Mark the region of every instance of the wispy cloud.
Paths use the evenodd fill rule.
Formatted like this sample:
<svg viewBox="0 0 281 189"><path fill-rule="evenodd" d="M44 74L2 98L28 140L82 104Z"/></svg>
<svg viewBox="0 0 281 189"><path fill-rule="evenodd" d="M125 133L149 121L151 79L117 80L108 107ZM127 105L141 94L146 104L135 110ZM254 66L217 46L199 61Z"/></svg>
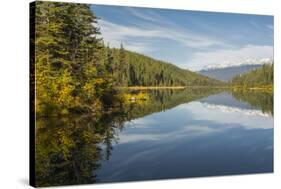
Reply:
<svg viewBox="0 0 281 189"><path fill-rule="evenodd" d="M145 21L152 22L161 22L162 18L159 15L152 11L147 9L143 10L145 9L139 9L128 7L126 9L130 14L131 12L131 15L136 17Z"/></svg>
<svg viewBox="0 0 281 189"><path fill-rule="evenodd" d="M198 70L202 68L219 68L233 66L253 64L261 64L265 63L272 62L273 56L273 46L262 46L252 45L248 45L246 46L238 49L230 50L226 50L222 49L211 52L198 52L194 53L190 62L192 62L186 67L192 67L194 71L195 70Z"/></svg>
<svg viewBox="0 0 281 189"><path fill-rule="evenodd" d="M153 133L149 134L145 133L146 134L138 133L130 133L129 135L126 133L120 133L120 141L118 141L118 144L128 143L144 141L163 141L168 142L171 140L176 141L174 140L185 138L185 141L188 137L191 141L194 137L200 137L204 136L223 131L223 129L205 126L206 125L185 125L187 126L183 126L176 130L171 132L164 133Z"/></svg>
<svg viewBox="0 0 281 189"><path fill-rule="evenodd" d="M135 39L138 38L138 39L145 38L150 38L154 36L157 36L158 31L148 30L132 26L130 27L123 25L121 25L104 20L99 20L98 24L100 27L102 35L105 41L109 43L113 47L120 47L121 42L122 43L126 46L125 47L131 50L141 52L146 52L151 50L147 44L148 43L142 42L136 42Z"/></svg>
<svg viewBox="0 0 281 189"><path fill-rule="evenodd" d="M263 29L264 29L264 27L257 23L253 21L250 21L250 25L253 27L258 30Z"/></svg>
<svg viewBox="0 0 281 189"><path fill-rule="evenodd" d="M275 29L274 28L273 25L269 24L265 26L267 27L267 28L271 30Z"/></svg>
<svg viewBox="0 0 281 189"><path fill-rule="evenodd" d="M119 47L121 42L129 49L141 52L153 51L151 43L153 42L145 39L164 39L174 41L186 47L197 49L200 48L205 48L213 46L229 46L229 45L217 39L213 39L213 38L198 34L193 33L189 31L176 28L165 27L158 25L153 26L151 25L133 26L123 25L110 22L106 20L100 20L99 23L100 28L105 41L110 43L113 47ZM136 42L136 39L141 40L147 42Z"/></svg>

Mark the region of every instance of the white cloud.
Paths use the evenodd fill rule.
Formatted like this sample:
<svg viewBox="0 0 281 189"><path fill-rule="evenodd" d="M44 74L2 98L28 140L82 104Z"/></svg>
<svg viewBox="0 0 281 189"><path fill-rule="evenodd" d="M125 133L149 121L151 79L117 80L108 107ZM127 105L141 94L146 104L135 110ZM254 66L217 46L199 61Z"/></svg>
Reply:
<svg viewBox="0 0 281 189"><path fill-rule="evenodd" d="M163 39L175 41L182 45L186 47L195 48L201 48L215 46L213 45L220 46L229 46L221 41L217 39L213 39L209 37L202 35L196 34L189 31L187 29L183 30L178 28L166 26L164 27L159 24L154 26L152 25L143 25L139 27L133 26L127 26L110 22L105 20L100 20L98 24L100 27L102 35L105 41L110 43L111 46L115 47L119 47L121 42L122 42L127 49L136 51L141 52L149 52L154 50L151 44L153 39ZM141 40L146 42L136 42L136 40Z"/></svg>
<svg viewBox="0 0 281 189"><path fill-rule="evenodd" d="M260 111L262 110L250 109L244 109L236 107L227 106L223 105L212 104L206 103L202 103L203 105L204 106L209 109L219 111L226 113L239 113L243 114L247 116L259 116L266 117L270 117L272 116L268 113Z"/></svg>
<svg viewBox="0 0 281 189"><path fill-rule="evenodd" d="M178 107L183 111L186 111L190 113L198 120L212 121L212 122L216 123L225 129L232 127L242 127L245 129L273 129L273 118L269 114L258 111L233 107L229 106L224 106L215 104L211 104L204 102L195 102L195 101L188 104L183 104Z"/></svg>
<svg viewBox="0 0 281 189"><path fill-rule="evenodd" d="M142 42L133 42L128 40L128 38L136 38L151 37L156 36L158 35L158 31L148 30L136 27L129 27L121 25L116 24L105 20L100 20L98 24L100 28L102 35L102 36L106 43L108 42L112 47L119 47L122 42L126 48L135 51L139 52L143 52L150 51L151 49L146 43Z"/></svg>
<svg viewBox="0 0 281 189"><path fill-rule="evenodd" d="M194 70L199 70L203 68L220 68L224 67L244 65L251 64L260 64L272 62L273 56L273 46L262 46L252 45L248 45L244 47L239 49L229 50L223 50L225 49L208 52L198 52L194 53L191 60L190 61L189 67L193 69Z"/></svg>
<svg viewBox="0 0 281 189"><path fill-rule="evenodd" d="M146 53L155 51L158 49L155 49L151 46L144 42L127 42L123 43L125 46L125 48L135 52L142 53Z"/></svg>
<svg viewBox="0 0 281 189"><path fill-rule="evenodd" d="M267 28L271 30L275 29L274 28L274 26L270 24L266 25Z"/></svg>
<svg viewBox="0 0 281 189"><path fill-rule="evenodd" d="M167 132L153 133L155 134L149 133L144 133L146 134L140 133L132 133L128 134L123 132L124 133L120 133L120 140L118 141L118 145L119 144L144 141L155 141L170 142L171 140L175 141L176 140L180 140L183 138L192 140L194 137L198 137L207 135L219 132L220 132L224 129L218 128L214 128L202 125L187 125L185 126L181 126L181 127L170 132L165 133Z"/></svg>
<svg viewBox="0 0 281 189"><path fill-rule="evenodd" d="M151 22L160 22L162 21L162 17L158 15L158 14L153 11L146 9L145 8L145 12L143 9L139 9L128 7L127 10L134 16L140 19Z"/></svg>

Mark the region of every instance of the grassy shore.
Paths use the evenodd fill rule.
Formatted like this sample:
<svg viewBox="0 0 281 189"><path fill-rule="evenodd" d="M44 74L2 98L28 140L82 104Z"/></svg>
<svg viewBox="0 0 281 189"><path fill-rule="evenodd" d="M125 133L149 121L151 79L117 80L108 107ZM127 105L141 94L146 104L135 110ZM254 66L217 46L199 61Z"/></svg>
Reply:
<svg viewBox="0 0 281 189"><path fill-rule="evenodd" d="M141 90L158 89L183 89L188 88L192 89L199 88L231 88L227 86L119 86L121 87L116 87L116 89L120 89L133 90Z"/></svg>
<svg viewBox="0 0 281 189"><path fill-rule="evenodd" d="M249 87L245 86L233 86L232 89L235 90L251 90L256 91L267 92L272 93L273 91L273 85L264 85L262 86L250 86L252 87L248 86Z"/></svg>
<svg viewBox="0 0 281 189"><path fill-rule="evenodd" d="M127 89L136 90L140 90L155 89L184 89L187 87L185 86L126 86L122 87L115 87L118 89Z"/></svg>
<svg viewBox="0 0 281 189"><path fill-rule="evenodd" d="M234 86L228 85L224 85L226 86L124 86L116 87L116 89L129 90L141 90L160 89L182 89L189 88L193 89L198 88L216 88L223 89L238 90L249 90L267 92L272 92L273 90L273 85L252 86L240 86L238 85Z"/></svg>

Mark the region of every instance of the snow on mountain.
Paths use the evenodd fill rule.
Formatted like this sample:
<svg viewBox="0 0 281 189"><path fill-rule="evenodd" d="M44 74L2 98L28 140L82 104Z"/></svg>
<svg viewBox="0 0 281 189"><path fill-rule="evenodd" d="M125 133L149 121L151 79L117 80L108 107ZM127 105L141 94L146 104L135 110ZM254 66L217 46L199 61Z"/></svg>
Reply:
<svg viewBox="0 0 281 189"><path fill-rule="evenodd" d="M234 77L237 75L243 74L248 72L254 69L256 69L260 67L264 64L271 64L273 63L273 59L269 58L258 59L248 59L244 61L239 62L227 61L223 63L220 64L210 65L204 69L197 72L208 77L224 81L229 81Z"/></svg>
<svg viewBox="0 0 281 189"><path fill-rule="evenodd" d="M212 65L205 66L203 70L217 69L219 68L236 67L246 65L258 65L267 64L271 64L273 63L273 59L271 58L263 58L259 59L248 59L241 61L225 61L221 63Z"/></svg>

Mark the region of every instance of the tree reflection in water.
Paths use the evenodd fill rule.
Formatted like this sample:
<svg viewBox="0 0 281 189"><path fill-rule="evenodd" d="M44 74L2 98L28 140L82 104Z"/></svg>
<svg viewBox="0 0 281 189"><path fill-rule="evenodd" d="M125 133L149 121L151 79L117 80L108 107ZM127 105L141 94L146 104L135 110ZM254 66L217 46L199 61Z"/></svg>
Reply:
<svg viewBox="0 0 281 189"><path fill-rule="evenodd" d="M96 172L101 166L101 161L109 158L113 149L112 144L118 141L118 132L122 131L125 122L148 115L155 112L165 111L181 104L186 103L221 92L221 89L201 89L171 90L163 89L161 90L152 90L146 91L149 96L149 101L145 101L137 103L128 103L118 108L113 108L106 112L102 112L98 115L90 115L86 113L82 115L72 114L67 114L63 116L42 116L37 116L36 123L36 177L37 185L44 186L74 184L82 184L98 182ZM273 116L273 95L266 93L236 91L231 94L236 98L246 102L265 112L270 112ZM51 115L55 115L54 111ZM135 93L139 91L132 91Z"/></svg>

